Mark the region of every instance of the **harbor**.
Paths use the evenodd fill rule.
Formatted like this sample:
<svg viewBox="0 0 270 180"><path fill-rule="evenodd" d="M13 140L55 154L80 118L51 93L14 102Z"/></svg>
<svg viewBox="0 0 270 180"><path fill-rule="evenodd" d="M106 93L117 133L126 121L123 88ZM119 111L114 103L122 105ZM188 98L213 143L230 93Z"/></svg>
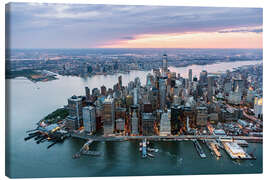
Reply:
<svg viewBox="0 0 270 180"><path fill-rule="evenodd" d="M239 159L244 160L255 160L256 158L254 155L254 151L251 153L247 153L241 146L247 147L248 143L247 142L243 140L239 140L233 141L227 140L217 141L212 139L208 140L203 140L201 145L197 139L192 139L190 140L186 139L183 141L189 141L193 142L195 148L200 158L203 159L207 158L206 154L203 149L202 145L205 145L209 150L212 156L217 156L215 157L220 158L222 157L221 152L223 150L227 153L230 158L230 159L235 160ZM141 157L144 158L148 157L153 158L156 156L153 153L158 153L159 149L151 147L153 143L158 141L152 141L152 143L146 138L144 138L139 144L139 152L141 153ZM74 154L73 157L74 159L79 158L83 155L87 155L94 156L100 155L100 153L96 151L90 151L90 150L89 146L95 141L91 139L89 139L83 146L78 153ZM182 142L180 141L178 140L178 142ZM120 141L119 138L118 141ZM128 139L125 140L128 141Z"/></svg>

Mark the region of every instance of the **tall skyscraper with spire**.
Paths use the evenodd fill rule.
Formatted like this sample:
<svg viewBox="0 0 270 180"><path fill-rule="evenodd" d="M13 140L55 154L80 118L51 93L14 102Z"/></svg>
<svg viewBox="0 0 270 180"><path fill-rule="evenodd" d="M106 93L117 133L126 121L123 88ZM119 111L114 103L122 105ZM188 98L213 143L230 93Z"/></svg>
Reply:
<svg viewBox="0 0 270 180"><path fill-rule="evenodd" d="M168 69L167 58L167 54L164 54L162 58L162 76L165 77L167 76Z"/></svg>

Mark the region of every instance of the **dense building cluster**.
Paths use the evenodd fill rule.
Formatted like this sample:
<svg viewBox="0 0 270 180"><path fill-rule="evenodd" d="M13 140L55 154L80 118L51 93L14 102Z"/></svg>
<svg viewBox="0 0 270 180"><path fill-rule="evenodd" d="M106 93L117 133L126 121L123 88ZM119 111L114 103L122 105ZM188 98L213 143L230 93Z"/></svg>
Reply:
<svg viewBox="0 0 270 180"><path fill-rule="evenodd" d="M147 71L155 68L159 68L163 66L185 67L194 64L203 65L222 61L227 62L253 60L262 60L262 50L258 49L239 49L235 50L231 49L228 50L224 49L167 49L165 51L170 53L170 59L169 57L165 65L160 59L160 57L164 51L164 49L149 49L144 49L76 49L59 49L55 50L51 49L32 49L26 50L15 49L6 52L7 56L6 67L6 74L10 76L17 73L17 71L28 70L45 70L53 72L57 74L71 76L80 76L84 77L96 75L106 75L120 73L127 73L133 70L138 70Z"/></svg>
<svg viewBox="0 0 270 180"><path fill-rule="evenodd" d="M104 86L92 89L92 94L87 86L85 89L85 96L73 96L68 99L68 103L69 115L66 119L66 126L71 131L92 134L100 132L105 136L114 135L142 135L149 136L158 135L162 136L188 134L207 134L207 133L219 135L247 135L262 136L262 130L263 115L262 106L262 65L245 66L225 73L209 73L205 70L201 72L199 78L193 76L192 69L188 69L188 78L184 78L179 74L168 71L167 56L165 53L162 58L162 68L157 68L153 69L153 74L148 74L146 80L145 86L142 86L139 78L135 78L134 81L130 81L127 86L122 86L122 77L119 75L118 82L113 87L108 89Z"/></svg>

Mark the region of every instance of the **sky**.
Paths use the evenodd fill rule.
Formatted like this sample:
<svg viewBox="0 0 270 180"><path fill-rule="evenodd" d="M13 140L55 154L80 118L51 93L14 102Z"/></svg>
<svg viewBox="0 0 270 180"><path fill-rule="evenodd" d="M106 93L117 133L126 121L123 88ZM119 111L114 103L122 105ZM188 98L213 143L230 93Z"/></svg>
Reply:
<svg viewBox="0 0 270 180"><path fill-rule="evenodd" d="M9 48L262 48L262 29L263 13L261 8L240 8L208 7L160 6L101 5L79 4L52 4L30 3L11 3L6 6L6 27Z"/></svg>

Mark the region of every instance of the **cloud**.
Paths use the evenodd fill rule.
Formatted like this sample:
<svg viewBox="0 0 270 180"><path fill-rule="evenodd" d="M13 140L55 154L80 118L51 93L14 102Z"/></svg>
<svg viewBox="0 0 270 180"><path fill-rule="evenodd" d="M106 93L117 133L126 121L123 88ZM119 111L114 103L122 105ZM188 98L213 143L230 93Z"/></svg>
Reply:
<svg viewBox="0 0 270 180"><path fill-rule="evenodd" d="M131 36L124 36L126 37L122 37L121 39L128 40L133 40L135 38Z"/></svg>
<svg viewBox="0 0 270 180"><path fill-rule="evenodd" d="M252 29L248 30L250 29L245 29L231 30L227 30L217 31L220 33L235 33L236 31L236 33L240 32L238 33L246 32L261 33L263 32L263 29L261 28L257 29Z"/></svg>
<svg viewBox="0 0 270 180"><path fill-rule="evenodd" d="M80 47L97 47L98 45L121 40L129 40L141 34L155 34L178 33L205 32L223 32L244 27L255 27L262 26L262 8L228 8L206 7L191 7L169 6L136 6L114 5L64 4L48 4L36 3L32 4L26 3L11 3L7 5L6 16L10 24L11 39L16 46L26 46L23 42L29 41L28 45L32 47L50 47L54 46L65 47L71 46ZM261 31L257 29L254 31Z"/></svg>

